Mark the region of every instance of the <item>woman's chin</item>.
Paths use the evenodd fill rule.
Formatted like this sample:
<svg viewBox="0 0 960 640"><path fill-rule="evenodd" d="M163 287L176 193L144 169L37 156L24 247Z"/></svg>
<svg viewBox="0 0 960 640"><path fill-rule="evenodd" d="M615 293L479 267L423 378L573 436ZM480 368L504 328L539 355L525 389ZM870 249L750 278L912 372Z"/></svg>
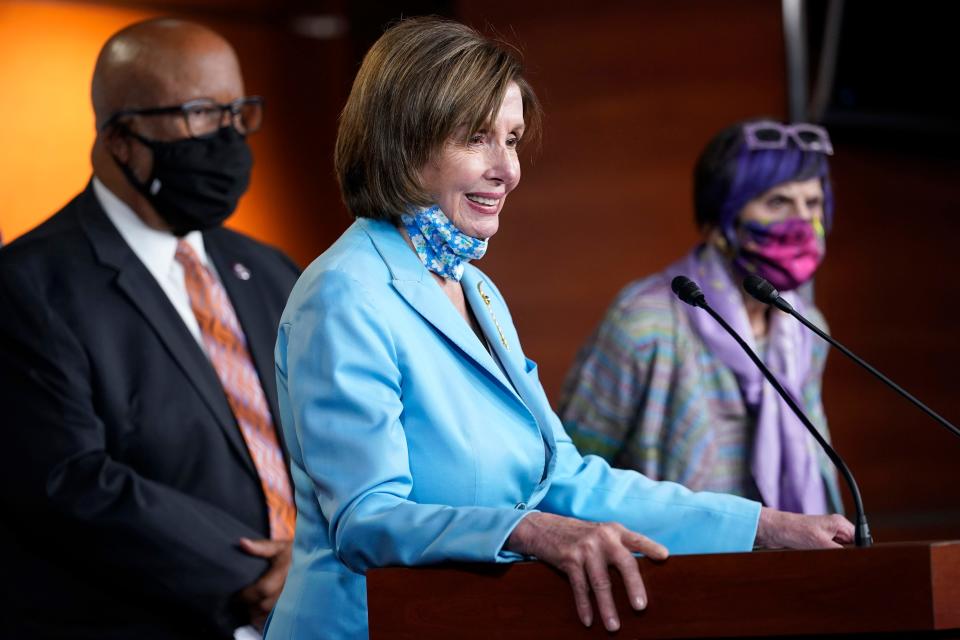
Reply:
<svg viewBox="0 0 960 640"><path fill-rule="evenodd" d="M498 231L499 225L499 218L496 216L472 224L469 229L463 230L463 232L472 237L484 240L491 238Z"/></svg>

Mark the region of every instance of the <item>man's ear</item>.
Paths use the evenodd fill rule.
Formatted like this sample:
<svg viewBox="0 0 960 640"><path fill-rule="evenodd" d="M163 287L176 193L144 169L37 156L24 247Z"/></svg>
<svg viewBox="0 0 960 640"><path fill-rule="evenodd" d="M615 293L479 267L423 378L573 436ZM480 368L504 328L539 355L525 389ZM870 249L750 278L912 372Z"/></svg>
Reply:
<svg viewBox="0 0 960 640"><path fill-rule="evenodd" d="M107 152L119 162L123 164L129 163L130 159L130 138L124 127L116 125L108 125L98 134Z"/></svg>

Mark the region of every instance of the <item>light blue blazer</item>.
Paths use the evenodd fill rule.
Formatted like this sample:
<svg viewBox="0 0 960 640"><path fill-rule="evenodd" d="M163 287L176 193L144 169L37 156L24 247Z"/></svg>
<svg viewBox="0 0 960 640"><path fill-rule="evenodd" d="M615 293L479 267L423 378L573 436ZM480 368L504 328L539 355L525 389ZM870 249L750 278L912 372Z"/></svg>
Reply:
<svg viewBox="0 0 960 640"><path fill-rule="evenodd" d="M298 514L292 566L266 632L268 640L297 638L354 639L367 637L365 570L390 565L419 565L449 561L502 562L519 558L502 547L515 525L533 509L595 521L617 521L666 545L674 554L743 551L752 549L761 505L728 495L692 492L676 484L652 481L635 472L613 469L599 457L579 455L550 406L538 378L536 364L525 357L506 304L495 285L480 270L468 265L462 282L466 297L499 363L455 309L396 228L385 222L359 219L305 271L294 288L281 321L275 356L283 434L290 451Z"/></svg>

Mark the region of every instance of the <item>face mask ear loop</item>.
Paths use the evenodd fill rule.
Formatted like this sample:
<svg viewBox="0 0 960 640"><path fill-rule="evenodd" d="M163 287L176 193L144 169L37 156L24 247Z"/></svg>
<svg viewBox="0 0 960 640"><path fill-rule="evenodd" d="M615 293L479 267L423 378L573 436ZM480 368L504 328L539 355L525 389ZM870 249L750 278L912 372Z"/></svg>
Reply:
<svg viewBox="0 0 960 640"><path fill-rule="evenodd" d="M126 138L132 138L153 152L153 148L155 141L145 137L134 131L124 123L118 121L111 125Z"/></svg>
<svg viewBox="0 0 960 640"><path fill-rule="evenodd" d="M139 192L146 197L152 196L151 189L155 180L148 179L147 183L140 182L128 163L123 163L112 150L108 149L108 153L131 185ZM149 140L133 131L123 123L117 122L112 124L108 122L103 129L112 126L125 138L132 138L147 147L153 153Z"/></svg>
<svg viewBox="0 0 960 640"><path fill-rule="evenodd" d="M736 217L728 224L723 225L720 229L720 239L722 243L720 247L722 255L731 260L735 258L741 250L741 246L737 234L738 228L740 224L739 217Z"/></svg>

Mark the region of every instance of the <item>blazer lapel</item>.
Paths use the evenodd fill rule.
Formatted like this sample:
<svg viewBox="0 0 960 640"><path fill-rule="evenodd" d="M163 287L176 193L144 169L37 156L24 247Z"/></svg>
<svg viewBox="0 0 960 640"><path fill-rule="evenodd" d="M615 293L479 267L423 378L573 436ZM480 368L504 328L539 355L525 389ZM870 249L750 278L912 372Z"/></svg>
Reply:
<svg viewBox="0 0 960 640"><path fill-rule="evenodd" d="M548 449L548 462L553 465L556 446L554 435L548 423L553 408L543 402L544 396L527 371L526 359L521 350L516 332L509 317L507 307L478 269L467 266L462 281L467 299L488 341L492 346L521 399L534 416L540 429L541 435Z"/></svg>
<svg viewBox="0 0 960 640"><path fill-rule="evenodd" d="M504 368L513 386L526 402L527 396L525 373L522 366L523 357L518 344L514 344L513 336L508 337L504 323L509 322L505 307L496 300L496 305L493 289L476 269L466 268L462 281L466 299L482 330Z"/></svg>
<svg viewBox="0 0 960 640"><path fill-rule="evenodd" d="M92 190L89 186L84 193L85 200L81 203L81 222L100 262L118 271L115 283L154 331L191 384L196 388L232 447L251 472L256 473L245 443L240 433L218 377L212 365L155 279L122 238L104 213Z"/></svg>
<svg viewBox="0 0 960 640"><path fill-rule="evenodd" d="M482 369L508 393L522 403L522 399L493 358L464 319L460 316L413 251L406 243L401 234L390 223L368 220L359 220L371 239L393 275L393 285L402 298L470 360Z"/></svg>

